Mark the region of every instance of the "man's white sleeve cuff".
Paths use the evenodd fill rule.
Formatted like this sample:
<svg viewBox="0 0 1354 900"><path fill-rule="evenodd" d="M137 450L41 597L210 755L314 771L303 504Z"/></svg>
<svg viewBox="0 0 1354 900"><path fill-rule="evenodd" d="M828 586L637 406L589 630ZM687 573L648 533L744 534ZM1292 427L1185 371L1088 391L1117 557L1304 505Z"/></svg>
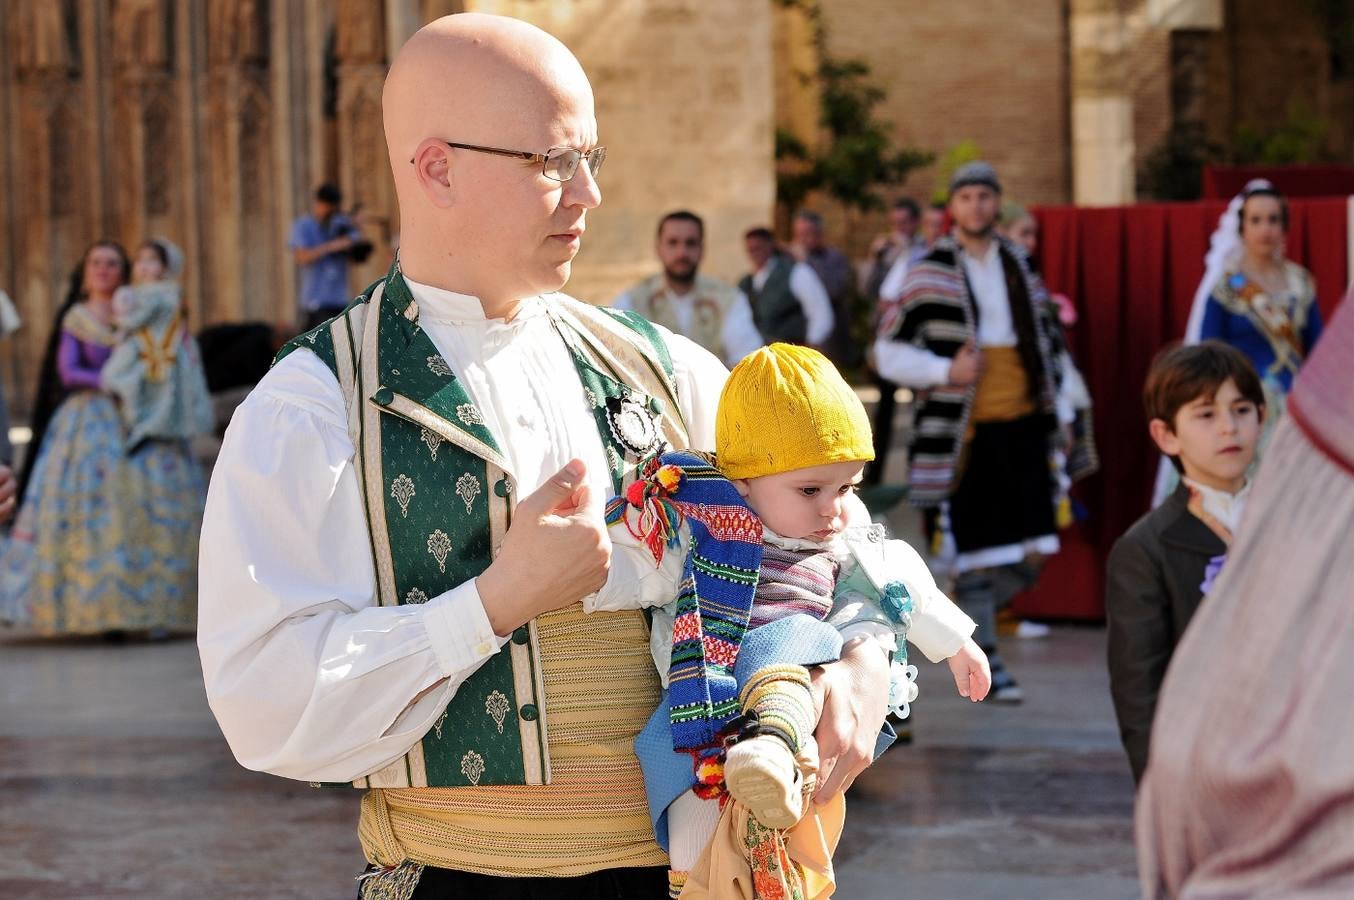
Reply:
<svg viewBox="0 0 1354 900"><path fill-rule="evenodd" d="M433 651L445 676L452 677L480 663L497 652L509 638L495 635L473 578L429 601L424 608L425 624Z"/></svg>

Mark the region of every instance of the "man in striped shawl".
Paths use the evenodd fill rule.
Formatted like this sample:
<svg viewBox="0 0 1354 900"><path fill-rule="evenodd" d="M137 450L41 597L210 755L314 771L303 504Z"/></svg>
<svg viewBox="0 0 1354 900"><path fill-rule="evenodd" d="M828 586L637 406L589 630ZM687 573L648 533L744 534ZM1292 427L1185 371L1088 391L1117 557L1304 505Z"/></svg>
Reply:
<svg viewBox="0 0 1354 900"><path fill-rule="evenodd" d="M954 594L960 607L979 624L975 636L991 661L994 701L1020 702L1021 690L996 654L995 609L1034 581L1042 558L1058 550L1056 515L1058 491L1051 455L1060 430L1053 325L1045 312L1048 296L1019 248L994 233L1002 192L994 168L976 161L959 168L951 179L949 208L955 228L909 269L897 306L885 311L875 355L880 376L918 391L910 459L911 501L924 510L935 553L956 576Z"/></svg>

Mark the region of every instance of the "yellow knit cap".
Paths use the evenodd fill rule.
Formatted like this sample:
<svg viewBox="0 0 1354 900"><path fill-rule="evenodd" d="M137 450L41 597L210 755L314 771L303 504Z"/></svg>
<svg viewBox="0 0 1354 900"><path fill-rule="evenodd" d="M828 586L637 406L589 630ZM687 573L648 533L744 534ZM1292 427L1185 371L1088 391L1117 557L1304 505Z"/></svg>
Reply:
<svg viewBox="0 0 1354 900"><path fill-rule="evenodd" d="M826 356L810 348L776 342L749 355L734 367L721 395L716 421L717 465L728 478L752 478L830 463L874 460L871 429L863 404Z"/></svg>

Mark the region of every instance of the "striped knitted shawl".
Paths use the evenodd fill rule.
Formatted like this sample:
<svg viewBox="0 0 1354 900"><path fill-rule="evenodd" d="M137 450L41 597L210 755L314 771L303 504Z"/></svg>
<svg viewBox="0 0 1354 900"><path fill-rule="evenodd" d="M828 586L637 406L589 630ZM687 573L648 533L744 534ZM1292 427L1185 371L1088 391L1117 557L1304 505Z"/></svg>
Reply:
<svg viewBox="0 0 1354 900"><path fill-rule="evenodd" d="M753 628L799 613L807 614L820 621L825 620L832 609L834 588L840 565L829 550L786 549L767 542L763 547L760 575L748 627Z"/></svg>
<svg viewBox="0 0 1354 900"><path fill-rule="evenodd" d="M977 311L962 264L962 249L953 238L946 236L908 270L897 309L890 314L889 339L912 344L949 359L977 333ZM918 396L910 458L910 500L915 506L932 507L948 499L959 481L958 461L976 386L954 388L941 385ZM1056 427L1052 322L1043 311L1049 301L1041 280L1030 271L1023 252L1004 239L996 237L1004 269L1013 322L1017 335L1017 348L1029 378L1030 391L1037 408L1049 415L1050 432Z"/></svg>
<svg viewBox="0 0 1354 900"><path fill-rule="evenodd" d="M762 525L727 478L701 456L688 452L671 452L649 462L641 479L635 482L623 497L614 498L606 507L607 524L624 521L632 533L644 540L659 561L665 549L677 547L681 520L689 522L691 535L677 596L669 684L669 702L674 749L702 749L716 744L720 730L738 713L738 693L733 671L742 638L747 629L763 553Z"/></svg>

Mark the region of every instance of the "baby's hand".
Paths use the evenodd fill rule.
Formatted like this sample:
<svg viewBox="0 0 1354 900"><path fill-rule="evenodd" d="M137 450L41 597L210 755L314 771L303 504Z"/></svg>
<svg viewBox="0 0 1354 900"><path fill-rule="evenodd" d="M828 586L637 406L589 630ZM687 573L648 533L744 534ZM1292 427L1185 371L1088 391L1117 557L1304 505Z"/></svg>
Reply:
<svg viewBox="0 0 1354 900"><path fill-rule="evenodd" d="M991 684L991 675L987 656L970 637L959 651L946 660L954 677L958 693L974 702L982 701L989 691Z"/></svg>

